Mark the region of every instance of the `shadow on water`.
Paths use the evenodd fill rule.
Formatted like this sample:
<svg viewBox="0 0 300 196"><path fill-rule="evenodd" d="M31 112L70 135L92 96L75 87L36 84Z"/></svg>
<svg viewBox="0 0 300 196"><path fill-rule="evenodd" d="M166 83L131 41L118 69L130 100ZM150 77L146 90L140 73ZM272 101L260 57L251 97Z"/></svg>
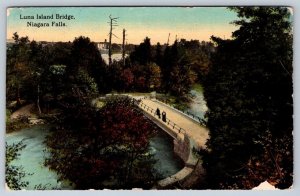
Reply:
<svg viewBox="0 0 300 196"><path fill-rule="evenodd" d="M154 168L159 174L162 178L165 178L172 175L176 173L184 167L184 162L174 153L173 148L173 138L172 138L166 133L162 131L159 131L156 136L150 139L150 153L152 153L157 161L154 166Z"/></svg>

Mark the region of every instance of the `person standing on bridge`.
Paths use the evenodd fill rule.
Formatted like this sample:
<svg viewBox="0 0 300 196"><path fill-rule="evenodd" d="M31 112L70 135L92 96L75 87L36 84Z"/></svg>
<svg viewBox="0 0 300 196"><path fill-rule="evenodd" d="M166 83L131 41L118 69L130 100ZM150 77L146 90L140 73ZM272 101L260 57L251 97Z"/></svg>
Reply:
<svg viewBox="0 0 300 196"><path fill-rule="evenodd" d="M166 122L166 112L164 110L162 113L162 121L165 122Z"/></svg>
<svg viewBox="0 0 300 196"><path fill-rule="evenodd" d="M156 113L156 114L160 120L160 112L159 108L157 108Z"/></svg>

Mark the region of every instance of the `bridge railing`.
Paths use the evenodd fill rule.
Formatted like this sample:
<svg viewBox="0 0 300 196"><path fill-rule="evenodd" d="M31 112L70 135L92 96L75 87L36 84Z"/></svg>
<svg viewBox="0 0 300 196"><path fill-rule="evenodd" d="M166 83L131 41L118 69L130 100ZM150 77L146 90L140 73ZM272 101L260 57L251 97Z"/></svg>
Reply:
<svg viewBox="0 0 300 196"><path fill-rule="evenodd" d="M173 109L179 111L177 112L181 112L194 120L200 124L200 125L205 126L207 122L202 118L186 110L184 110L178 107L174 106L168 102L168 101L158 97L156 97L156 101L158 101L162 103L167 105L167 106L172 108ZM145 96L142 98L138 100L135 99L128 95L124 94L112 94L112 96L125 97L126 97L132 100L134 104L137 104L138 106L142 99L149 99L152 97L150 96Z"/></svg>
<svg viewBox="0 0 300 196"><path fill-rule="evenodd" d="M139 99L138 100L131 97L127 95L113 95L116 96L121 97L125 97L131 100L133 104L135 104L139 106L148 112L150 112L155 118L156 114L156 110L150 107L142 102L142 99L146 99L146 97ZM178 131L178 133L182 133L185 134L186 132L186 130L174 122L170 120L170 119L166 117L166 121L165 122L161 120L164 123L168 125L173 129Z"/></svg>
<svg viewBox="0 0 300 196"><path fill-rule="evenodd" d="M171 128L178 131L178 133L184 133L184 134L186 133L185 129L184 129L174 122L172 121L168 118L167 117L165 122L163 120L162 123L163 121L166 124L171 126ZM143 103L141 100L140 103L137 105L140 105L140 107L147 111L148 112L149 112L154 116L156 116L156 110Z"/></svg>
<svg viewBox="0 0 300 196"><path fill-rule="evenodd" d="M177 107L171 104L171 102L168 102L167 99L163 99L159 97L156 97L156 100L167 105L172 108L178 111L183 113L189 117L193 119L201 125L205 127L207 122L202 118L186 110L181 109L183 108Z"/></svg>

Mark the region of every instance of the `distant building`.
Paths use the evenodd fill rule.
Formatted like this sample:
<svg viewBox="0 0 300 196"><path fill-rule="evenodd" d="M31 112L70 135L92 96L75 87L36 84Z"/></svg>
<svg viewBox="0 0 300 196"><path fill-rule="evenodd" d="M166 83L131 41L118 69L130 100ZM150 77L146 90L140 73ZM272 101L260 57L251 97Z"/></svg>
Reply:
<svg viewBox="0 0 300 196"><path fill-rule="evenodd" d="M109 44L105 38L105 41L103 42L95 42L97 47L101 54L105 54L108 53Z"/></svg>

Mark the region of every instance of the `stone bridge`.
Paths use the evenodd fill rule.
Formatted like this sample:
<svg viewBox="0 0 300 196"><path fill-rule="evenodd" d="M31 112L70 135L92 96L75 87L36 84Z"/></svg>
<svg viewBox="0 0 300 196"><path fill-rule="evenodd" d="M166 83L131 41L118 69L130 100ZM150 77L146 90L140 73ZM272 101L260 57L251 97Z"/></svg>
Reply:
<svg viewBox="0 0 300 196"><path fill-rule="evenodd" d="M143 112L145 116L149 118L174 139L174 151L185 163L185 167L177 173L171 176L159 181L156 187L154 187L158 189L171 187L173 184L179 183L184 186L184 183L188 188L188 183L191 183L191 179L197 176L204 176L204 170L202 167L202 163L200 159L193 154L193 149L206 149L206 142L209 137L208 130L207 128L193 118L180 111L149 96L135 96L127 95L134 99L139 107ZM166 118L164 122L156 113L156 109L159 108L160 112L166 112ZM193 176L196 171L198 173Z"/></svg>
<svg viewBox="0 0 300 196"><path fill-rule="evenodd" d="M200 149L206 149L206 142L209 137L209 130L198 120L193 117L186 114L154 98L149 94L138 95L124 94L108 94L102 99L112 96L125 96L130 98L134 100L135 104L139 107L146 117L152 121L173 138L174 146L174 153L176 154L184 161L185 165L182 169L175 174L159 181L158 182L154 189L165 189L173 187L179 184L181 187L188 188L198 179L202 180L205 173L202 167L202 163L201 158L196 156L193 152L193 149L199 150ZM166 118L164 122L156 113L156 109L158 108L162 114L162 112L166 112Z"/></svg>

